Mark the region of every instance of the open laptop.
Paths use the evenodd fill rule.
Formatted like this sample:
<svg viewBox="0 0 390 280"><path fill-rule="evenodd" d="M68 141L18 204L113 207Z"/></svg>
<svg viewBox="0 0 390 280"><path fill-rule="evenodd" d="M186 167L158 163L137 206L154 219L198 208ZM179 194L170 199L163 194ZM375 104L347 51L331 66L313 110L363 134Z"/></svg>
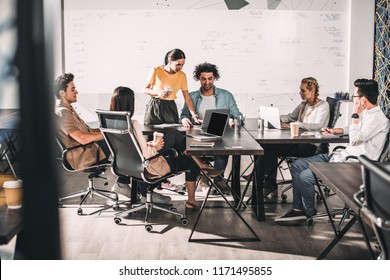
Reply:
<svg viewBox="0 0 390 280"><path fill-rule="evenodd" d="M192 134L188 134L186 135L192 137L195 139L201 141L218 140L222 139L223 136L226 128L226 125L228 121L229 115L225 113L222 113L212 112L210 119L208 128L206 133Z"/></svg>
<svg viewBox="0 0 390 280"><path fill-rule="evenodd" d="M259 109L261 118L264 119L264 126L269 127L267 128L281 129L280 117L279 108L274 107L260 106Z"/></svg>
<svg viewBox="0 0 390 280"><path fill-rule="evenodd" d="M207 109L205 112L203 120L201 127L201 129L207 129L209 125L210 120L212 112L214 112L228 114L230 113L230 109Z"/></svg>

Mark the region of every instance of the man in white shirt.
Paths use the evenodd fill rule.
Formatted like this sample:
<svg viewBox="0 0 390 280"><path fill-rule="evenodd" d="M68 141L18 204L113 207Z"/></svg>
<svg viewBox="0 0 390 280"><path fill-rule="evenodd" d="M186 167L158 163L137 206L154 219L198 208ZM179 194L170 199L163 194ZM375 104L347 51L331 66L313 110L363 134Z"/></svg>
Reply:
<svg viewBox="0 0 390 280"><path fill-rule="evenodd" d="M365 79L359 79L354 82L355 88L353 96L354 106L353 113L351 117L351 125L347 128L323 129L323 133L336 134L349 134L349 143L345 150L335 152L328 154L321 154L306 158L301 158L293 162L291 166L291 170L293 189L293 208L283 216L275 219L275 223L282 225L296 225L305 222L307 218L316 214L315 203L315 179L313 173L308 167L310 162L342 162L346 161L347 156L357 156L364 154L369 158L377 161L383 149L388 132L389 134L390 121L386 117L377 104L378 92L378 85L376 81Z"/></svg>

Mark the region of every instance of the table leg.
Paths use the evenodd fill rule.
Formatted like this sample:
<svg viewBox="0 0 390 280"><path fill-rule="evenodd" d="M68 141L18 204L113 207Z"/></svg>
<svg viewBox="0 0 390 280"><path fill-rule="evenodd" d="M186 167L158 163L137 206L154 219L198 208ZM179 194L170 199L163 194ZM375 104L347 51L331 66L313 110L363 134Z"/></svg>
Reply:
<svg viewBox="0 0 390 280"><path fill-rule="evenodd" d="M131 187L132 185L131 192L131 205L133 205L137 204L138 185L137 181L131 178Z"/></svg>
<svg viewBox="0 0 390 280"><path fill-rule="evenodd" d="M264 174L264 157L262 156L255 156L254 159L255 163L254 164L253 174L252 201L252 207L255 214L256 219L259 221L265 221L264 196L263 198L263 194Z"/></svg>
<svg viewBox="0 0 390 280"><path fill-rule="evenodd" d="M240 177L240 168L241 156L237 155L234 155L232 159L232 183L231 185L232 189L236 195L233 195L235 204L238 205L239 202L241 197Z"/></svg>

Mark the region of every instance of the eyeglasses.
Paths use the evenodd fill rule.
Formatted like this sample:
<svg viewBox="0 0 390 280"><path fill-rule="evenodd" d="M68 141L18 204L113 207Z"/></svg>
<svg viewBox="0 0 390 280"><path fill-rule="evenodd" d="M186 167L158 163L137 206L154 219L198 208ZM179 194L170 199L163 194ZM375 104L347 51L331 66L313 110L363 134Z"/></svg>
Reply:
<svg viewBox="0 0 390 280"><path fill-rule="evenodd" d="M355 98L359 98L363 96L356 95L351 97Z"/></svg>

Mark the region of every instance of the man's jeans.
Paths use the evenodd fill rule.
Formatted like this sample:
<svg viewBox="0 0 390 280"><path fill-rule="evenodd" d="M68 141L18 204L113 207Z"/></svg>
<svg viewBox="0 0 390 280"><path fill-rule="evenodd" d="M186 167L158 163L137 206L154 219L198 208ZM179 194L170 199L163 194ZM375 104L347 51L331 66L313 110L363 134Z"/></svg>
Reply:
<svg viewBox="0 0 390 280"><path fill-rule="evenodd" d="M220 170L225 170L228 163L228 160L229 156L215 156L214 159L215 160L214 164L214 168ZM217 176L214 180L214 182L216 182L221 181L224 176L224 174L221 174L221 176Z"/></svg>
<svg viewBox="0 0 390 280"><path fill-rule="evenodd" d="M291 165L291 170L293 190L293 209L299 210L303 210L307 216L312 216L315 211L315 185L316 183L314 175L309 168L309 163L316 162L329 162L329 158L328 154L321 154L306 158L300 158L294 161Z"/></svg>

